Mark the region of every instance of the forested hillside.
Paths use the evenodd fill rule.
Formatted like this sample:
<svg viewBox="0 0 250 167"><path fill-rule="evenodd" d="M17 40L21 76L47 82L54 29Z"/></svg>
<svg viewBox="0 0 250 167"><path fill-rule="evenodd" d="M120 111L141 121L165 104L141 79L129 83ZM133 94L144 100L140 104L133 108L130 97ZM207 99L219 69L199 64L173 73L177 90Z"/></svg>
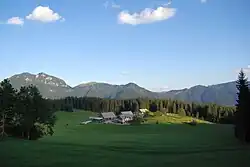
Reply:
<svg viewBox="0 0 250 167"><path fill-rule="evenodd" d="M187 103L182 101L174 100L149 99L145 99L139 98L140 99L122 100L107 99L97 98L87 98L83 97L79 98L75 97L66 97L68 98L57 100L51 100L55 109L65 111L72 112L76 109L81 109L96 112L114 112L118 114L122 111L126 111L130 110L133 112L139 111L137 110L141 108L146 108L153 112L160 111L166 113L182 114L183 115L190 116L204 120L217 123L232 123L232 118L234 114L235 108L233 107L220 106L215 104L207 104L191 103Z"/></svg>

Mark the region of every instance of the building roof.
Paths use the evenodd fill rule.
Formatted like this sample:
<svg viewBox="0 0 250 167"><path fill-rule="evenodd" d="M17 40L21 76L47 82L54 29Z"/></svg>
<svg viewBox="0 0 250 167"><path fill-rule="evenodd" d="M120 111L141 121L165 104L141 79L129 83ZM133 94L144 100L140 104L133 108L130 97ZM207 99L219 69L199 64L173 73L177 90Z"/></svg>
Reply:
<svg viewBox="0 0 250 167"><path fill-rule="evenodd" d="M111 118L116 118L116 115L112 112L103 112L105 113L101 113L101 114L104 119Z"/></svg>
<svg viewBox="0 0 250 167"><path fill-rule="evenodd" d="M149 111L148 109L139 109L139 111L143 113Z"/></svg>
<svg viewBox="0 0 250 167"><path fill-rule="evenodd" d="M126 116L130 117L134 115L132 112L133 111L122 111L121 114L122 116Z"/></svg>
<svg viewBox="0 0 250 167"><path fill-rule="evenodd" d="M102 120L104 118L98 117L89 117L89 119L94 120Z"/></svg>

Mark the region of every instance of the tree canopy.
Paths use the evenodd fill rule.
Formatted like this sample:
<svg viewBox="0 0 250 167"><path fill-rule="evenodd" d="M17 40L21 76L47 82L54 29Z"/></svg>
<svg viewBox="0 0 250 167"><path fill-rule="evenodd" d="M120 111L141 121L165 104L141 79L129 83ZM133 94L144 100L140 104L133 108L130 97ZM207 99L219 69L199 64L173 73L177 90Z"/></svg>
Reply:
<svg viewBox="0 0 250 167"><path fill-rule="evenodd" d="M0 83L0 110L1 130L0 128L2 138L8 135L9 136L20 137L25 138L31 140L37 139L45 135L53 135L53 128L56 119L54 113L48 100L44 99L41 95L39 91L35 86L31 85L27 87L23 87L18 91L13 88L9 81L6 79Z"/></svg>

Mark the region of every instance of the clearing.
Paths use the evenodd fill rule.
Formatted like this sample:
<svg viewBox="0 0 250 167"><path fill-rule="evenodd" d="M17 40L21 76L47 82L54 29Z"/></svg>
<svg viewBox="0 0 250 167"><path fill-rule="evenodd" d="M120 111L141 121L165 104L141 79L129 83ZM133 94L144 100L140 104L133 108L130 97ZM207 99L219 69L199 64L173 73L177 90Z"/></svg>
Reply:
<svg viewBox="0 0 250 167"><path fill-rule="evenodd" d="M96 116L92 113L86 112L66 113L62 112L58 112L58 121L55 129L55 133L53 137L48 136L37 141L28 141L12 139L0 142L0 151L1 167L60 167L78 167L82 166L95 167L154 167L181 167L185 166L200 167L211 167L215 166L222 167L236 167L240 164L250 164L250 154L249 147L241 144L233 137L233 127L229 125L203 124L198 124L197 126L193 126L182 124L161 124L124 126L96 124L82 125L78 125L81 121L85 120L90 116Z"/></svg>

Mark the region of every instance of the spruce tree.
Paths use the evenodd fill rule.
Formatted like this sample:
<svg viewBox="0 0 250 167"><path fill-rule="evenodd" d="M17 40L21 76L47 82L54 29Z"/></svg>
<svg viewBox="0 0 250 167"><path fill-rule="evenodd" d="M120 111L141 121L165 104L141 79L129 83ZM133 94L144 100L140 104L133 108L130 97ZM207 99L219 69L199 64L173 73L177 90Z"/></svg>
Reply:
<svg viewBox="0 0 250 167"><path fill-rule="evenodd" d="M12 120L15 114L14 113L15 101L16 95L16 91L11 85L9 80L5 79L0 84L0 137L2 138L6 136L7 136L6 130L6 126L11 124L8 123L12 122Z"/></svg>
<svg viewBox="0 0 250 167"><path fill-rule="evenodd" d="M247 139L247 135L249 132L249 117L250 119L249 110L249 95L248 80L246 77L245 73L241 70L238 76L238 79L236 83L237 91L238 89L237 96L236 110L235 117L235 136L241 140L246 141Z"/></svg>

